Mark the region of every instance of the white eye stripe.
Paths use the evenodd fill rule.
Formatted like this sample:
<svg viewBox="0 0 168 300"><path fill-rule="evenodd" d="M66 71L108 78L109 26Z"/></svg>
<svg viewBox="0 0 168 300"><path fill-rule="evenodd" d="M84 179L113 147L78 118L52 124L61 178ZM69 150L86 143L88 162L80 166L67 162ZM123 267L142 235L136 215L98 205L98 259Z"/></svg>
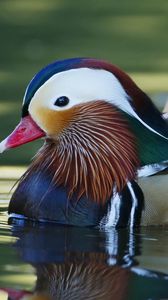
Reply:
<svg viewBox="0 0 168 300"><path fill-rule="evenodd" d="M73 69L55 74L49 79L37 90L32 99L29 106L29 111L32 116L34 116L33 108L38 100L38 106L43 107L50 108L48 109L59 111L70 108L76 105L96 100L105 100L109 102L125 112L135 118L146 127L150 130L159 135L165 138L165 137L152 128L141 119L134 110L131 104L132 99L128 95L124 89L119 81L112 73L105 70L85 68L78 69ZM55 105L54 104L57 98L61 97L65 96L69 98L69 103L65 106L60 107Z"/></svg>
<svg viewBox="0 0 168 300"><path fill-rule="evenodd" d="M95 100L106 100L114 102L119 101L127 106L128 102L126 98L126 94L120 83L116 77L111 73L107 71L103 70L95 70L87 68L83 68L79 69L74 69L62 72L54 75L41 86L37 91L33 97L31 101L32 102L39 98L43 106L56 110L62 110L62 107L58 108L53 106L57 98L64 96L69 97L70 101L66 108L69 108L81 103L84 103Z"/></svg>

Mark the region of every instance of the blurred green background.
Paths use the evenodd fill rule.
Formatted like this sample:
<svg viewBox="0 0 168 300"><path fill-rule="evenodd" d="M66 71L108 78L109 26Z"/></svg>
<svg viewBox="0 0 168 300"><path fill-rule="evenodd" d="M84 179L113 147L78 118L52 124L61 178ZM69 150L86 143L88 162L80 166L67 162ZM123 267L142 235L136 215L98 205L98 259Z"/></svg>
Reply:
<svg viewBox="0 0 168 300"><path fill-rule="evenodd" d="M87 0L83 1L75 0L0 0L0 121L0 139L2 139L12 130L19 120L22 100L26 86L36 72L44 66L57 59L82 56L93 57L104 59L118 65L131 75L136 82L147 92L151 94L153 98L161 108L166 100L168 92L168 0L143 0L139 1L131 0ZM9 165L28 164L31 158L37 150L41 142L34 142L10 151L1 155L0 162L1 165Z"/></svg>

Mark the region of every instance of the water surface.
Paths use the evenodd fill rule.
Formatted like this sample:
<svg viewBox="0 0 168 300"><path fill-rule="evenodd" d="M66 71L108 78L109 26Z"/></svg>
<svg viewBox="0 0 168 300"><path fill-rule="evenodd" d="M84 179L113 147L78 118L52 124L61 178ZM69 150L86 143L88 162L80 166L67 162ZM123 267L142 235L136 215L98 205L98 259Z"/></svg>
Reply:
<svg viewBox="0 0 168 300"><path fill-rule="evenodd" d="M39 295L39 299L49 299L47 300L60 299L68 300L75 299L112 299L119 300L168 299L168 230L161 228L152 228L137 230L131 232L123 229L117 231L113 229L105 230L101 230L90 228L80 228L30 223L24 224L8 224L7 208L10 195L9 191L15 181L18 174L7 176L2 171L0 183L0 293L0 299L19 299L23 299L26 295L30 300L34 294Z"/></svg>

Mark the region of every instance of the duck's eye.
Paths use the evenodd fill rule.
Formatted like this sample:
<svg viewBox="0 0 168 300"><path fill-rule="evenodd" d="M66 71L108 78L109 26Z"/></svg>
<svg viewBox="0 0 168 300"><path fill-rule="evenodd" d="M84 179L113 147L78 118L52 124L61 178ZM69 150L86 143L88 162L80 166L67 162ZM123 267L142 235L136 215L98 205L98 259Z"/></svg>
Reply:
<svg viewBox="0 0 168 300"><path fill-rule="evenodd" d="M61 107L66 106L69 102L69 98L65 96L62 96L58 98L57 99L54 104L55 105Z"/></svg>

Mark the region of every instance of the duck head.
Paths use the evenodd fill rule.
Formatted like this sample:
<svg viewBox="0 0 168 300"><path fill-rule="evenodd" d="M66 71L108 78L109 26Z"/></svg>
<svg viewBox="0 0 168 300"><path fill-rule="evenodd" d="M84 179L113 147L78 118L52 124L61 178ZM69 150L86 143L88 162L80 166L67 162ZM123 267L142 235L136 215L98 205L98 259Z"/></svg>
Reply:
<svg viewBox="0 0 168 300"><path fill-rule="evenodd" d="M1 151L32 141L38 138L45 137L46 141L44 145L37 155L29 170L46 169L52 176L52 181L58 186L63 186L67 188L69 199L75 192L78 200L83 194L97 202L105 203L113 193L114 189L119 192L123 189L127 182L133 180L136 176L137 169L142 165L148 163L153 163L164 160L167 155L153 146L155 141L162 141L167 148L168 126L147 95L140 90L128 75L115 66L100 60L84 58L77 58L54 62L43 69L32 79L28 86L24 96L21 121L11 135L1 143Z"/></svg>

